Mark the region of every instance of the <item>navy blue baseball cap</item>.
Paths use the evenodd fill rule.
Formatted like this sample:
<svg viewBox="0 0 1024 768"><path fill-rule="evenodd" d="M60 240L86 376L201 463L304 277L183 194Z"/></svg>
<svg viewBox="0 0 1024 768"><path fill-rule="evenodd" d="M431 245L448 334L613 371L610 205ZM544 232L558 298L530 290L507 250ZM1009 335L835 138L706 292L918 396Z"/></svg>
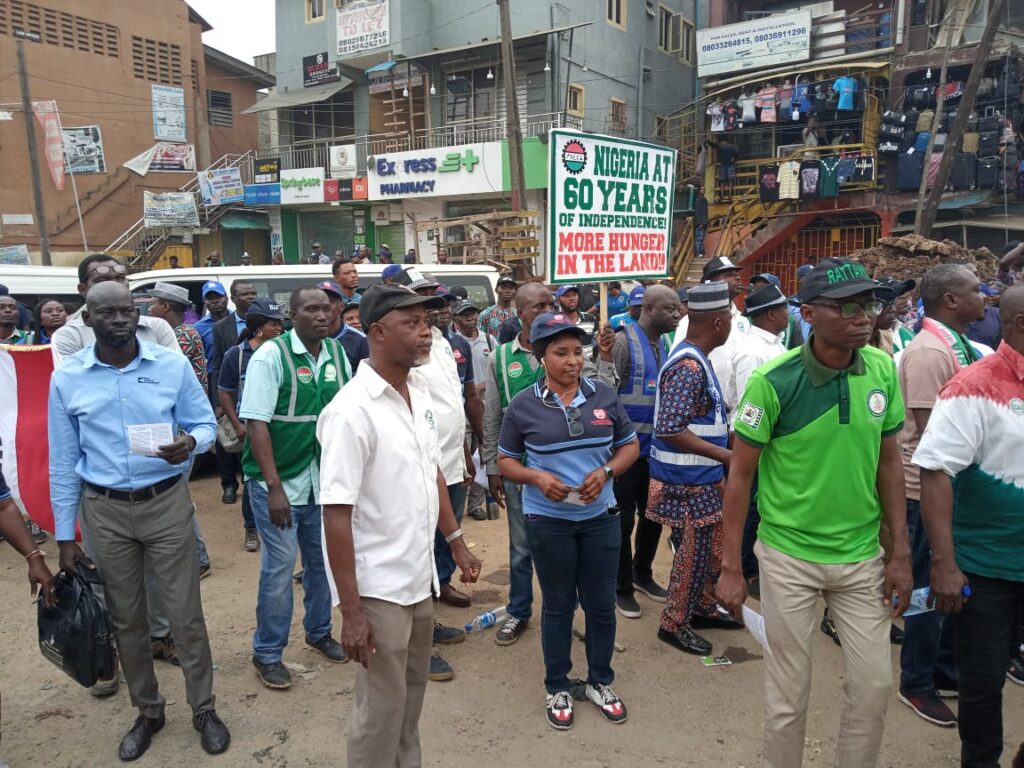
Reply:
<svg viewBox="0 0 1024 768"><path fill-rule="evenodd" d="M757 274L751 278L751 284L755 281L759 281L770 284L778 288L781 288L781 281L777 276L769 272Z"/></svg>
<svg viewBox="0 0 1024 768"><path fill-rule="evenodd" d="M579 327L565 314L560 312L556 313L548 312L540 314L532 323L530 330L530 344L535 343L540 340L548 338L567 332L573 332L582 340L586 338L587 333Z"/></svg>
<svg viewBox="0 0 1024 768"><path fill-rule="evenodd" d="M382 278L393 278L402 273L402 266L397 264L390 264L384 268L381 274Z"/></svg>
<svg viewBox="0 0 1024 768"><path fill-rule="evenodd" d="M215 293L224 296L228 295L222 283L218 281L211 281L206 282L202 287L202 295L205 296L210 293Z"/></svg>
<svg viewBox="0 0 1024 768"><path fill-rule="evenodd" d="M273 320L283 321L284 317L279 304L267 297L257 297L250 305L246 313L246 319L251 315L258 316Z"/></svg>
<svg viewBox="0 0 1024 768"><path fill-rule="evenodd" d="M343 300L346 298L342 291L341 287L335 280L324 280L316 283L315 287L327 293L332 294Z"/></svg>
<svg viewBox="0 0 1024 768"><path fill-rule="evenodd" d="M642 306L646 289L645 286L640 285L632 289L629 294L629 306Z"/></svg>
<svg viewBox="0 0 1024 768"><path fill-rule="evenodd" d="M557 289L555 294L556 298L559 298L571 291L576 291L578 294L579 290L576 285L562 285Z"/></svg>

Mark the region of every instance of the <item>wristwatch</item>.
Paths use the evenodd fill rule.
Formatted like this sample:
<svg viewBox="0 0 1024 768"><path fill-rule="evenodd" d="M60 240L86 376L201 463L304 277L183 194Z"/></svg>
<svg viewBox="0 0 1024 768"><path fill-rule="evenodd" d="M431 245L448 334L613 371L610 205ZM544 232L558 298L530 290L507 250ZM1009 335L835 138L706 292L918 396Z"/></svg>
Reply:
<svg viewBox="0 0 1024 768"><path fill-rule="evenodd" d="M606 480L612 480L614 477L614 470L609 466L607 465L603 468L606 476Z"/></svg>

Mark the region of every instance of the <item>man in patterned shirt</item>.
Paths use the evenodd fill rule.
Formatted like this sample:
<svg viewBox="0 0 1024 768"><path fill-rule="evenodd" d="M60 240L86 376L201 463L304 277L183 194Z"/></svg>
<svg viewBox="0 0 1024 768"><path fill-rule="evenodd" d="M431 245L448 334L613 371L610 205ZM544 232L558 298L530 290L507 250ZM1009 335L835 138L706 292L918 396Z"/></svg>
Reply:
<svg viewBox="0 0 1024 768"><path fill-rule="evenodd" d="M677 345L660 372L655 405L654 434L649 458L650 482L647 518L671 527L671 540L675 548L666 604L658 632L659 639L683 651L701 655L710 654L713 644L693 631L694 627L738 628L742 625L717 606L714 593L721 562L721 529L722 483L731 455L728 445L729 427L723 390L708 358L710 352L726 343L732 329L730 287L722 281L696 285L688 291L689 322L684 339Z"/></svg>
<svg viewBox="0 0 1024 768"><path fill-rule="evenodd" d="M202 338L193 326L184 323L184 313L191 305L187 289L170 283L160 282L145 294L153 299L148 315L165 320L172 327L181 351L189 360L203 390L207 391L208 380L205 351Z"/></svg>
<svg viewBox="0 0 1024 768"><path fill-rule="evenodd" d="M495 288L497 296L497 303L485 309L480 315L479 324L482 331L497 338L502 324L517 317L517 311L513 301L518 286L515 280L509 275L504 275L498 278Z"/></svg>

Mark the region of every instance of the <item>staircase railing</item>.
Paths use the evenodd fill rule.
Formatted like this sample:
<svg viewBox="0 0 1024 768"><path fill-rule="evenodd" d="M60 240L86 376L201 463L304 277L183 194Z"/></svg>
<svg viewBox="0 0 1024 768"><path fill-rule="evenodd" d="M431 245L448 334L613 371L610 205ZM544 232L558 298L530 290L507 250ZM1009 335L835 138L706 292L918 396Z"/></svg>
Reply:
<svg viewBox="0 0 1024 768"><path fill-rule="evenodd" d="M167 228L154 229L145 227L144 219L140 218L106 248L104 252L115 253L130 252L127 268L132 271L146 269L156 259L167 242L169 235ZM200 225L206 227L216 222L232 206L226 205L207 207L202 205L199 196L199 185L197 176L193 175L178 191L194 194L200 215ZM249 182L251 178L252 159L255 153L251 150L241 154L228 153L203 170L212 170L239 166L243 183Z"/></svg>

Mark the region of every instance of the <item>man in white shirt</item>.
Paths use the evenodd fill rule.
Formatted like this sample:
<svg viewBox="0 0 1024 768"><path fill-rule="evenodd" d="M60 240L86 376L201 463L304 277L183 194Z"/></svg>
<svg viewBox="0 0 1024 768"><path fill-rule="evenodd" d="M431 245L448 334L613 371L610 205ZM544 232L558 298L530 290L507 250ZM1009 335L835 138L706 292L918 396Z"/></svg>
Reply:
<svg viewBox="0 0 1024 768"><path fill-rule="evenodd" d="M55 369L60 368L66 358L95 342L95 335L91 327L85 325L82 315L84 306L69 316L65 325L53 333L51 348ZM84 298L92 286L104 281L113 281L127 285L127 269L110 255L101 253L88 256L78 264L78 292ZM181 353L174 331L164 319L141 315L136 333L139 339L148 343L156 344Z"/></svg>
<svg viewBox="0 0 1024 768"><path fill-rule="evenodd" d="M789 324L788 299L777 286L770 283L756 289L749 294L745 303L744 315L749 319L750 325L748 332L733 346L729 366L730 375L725 384L726 403L730 411L735 415L737 405L742 396L748 380L754 369L788 351L782 341L782 334Z"/></svg>
<svg viewBox="0 0 1024 768"><path fill-rule="evenodd" d="M432 591L439 591L433 552L435 528L442 530L465 582L476 582L481 564L466 547L452 510L441 465L437 417L428 384L414 369L429 362L432 339L426 310L445 306L443 298L419 296L406 287L376 285L367 291L360 306L360 319L369 339L370 355L345 390L345 396L335 398L322 413L316 431L322 445L321 484L325 550L333 601L343 615L342 641L349 656L362 665L357 670L354 711L349 723L346 764L352 768L421 765L418 725L429 670L433 627Z"/></svg>
<svg viewBox="0 0 1024 768"><path fill-rule="evenodd" d="M763 364L787 352L781 336L789 324L788 299L776 285L769 282L751 292L746 299L744 315L749 319L750 325L749 329L732 348L728 369L728 378L723 382L727 407L731 415L730 423L734 422L748 381L754 370ZM753 550L760 518L757 508L755 484L744 529L742 545L742 571L750 592L759 599L760 591L758 560Z"/></svg>

